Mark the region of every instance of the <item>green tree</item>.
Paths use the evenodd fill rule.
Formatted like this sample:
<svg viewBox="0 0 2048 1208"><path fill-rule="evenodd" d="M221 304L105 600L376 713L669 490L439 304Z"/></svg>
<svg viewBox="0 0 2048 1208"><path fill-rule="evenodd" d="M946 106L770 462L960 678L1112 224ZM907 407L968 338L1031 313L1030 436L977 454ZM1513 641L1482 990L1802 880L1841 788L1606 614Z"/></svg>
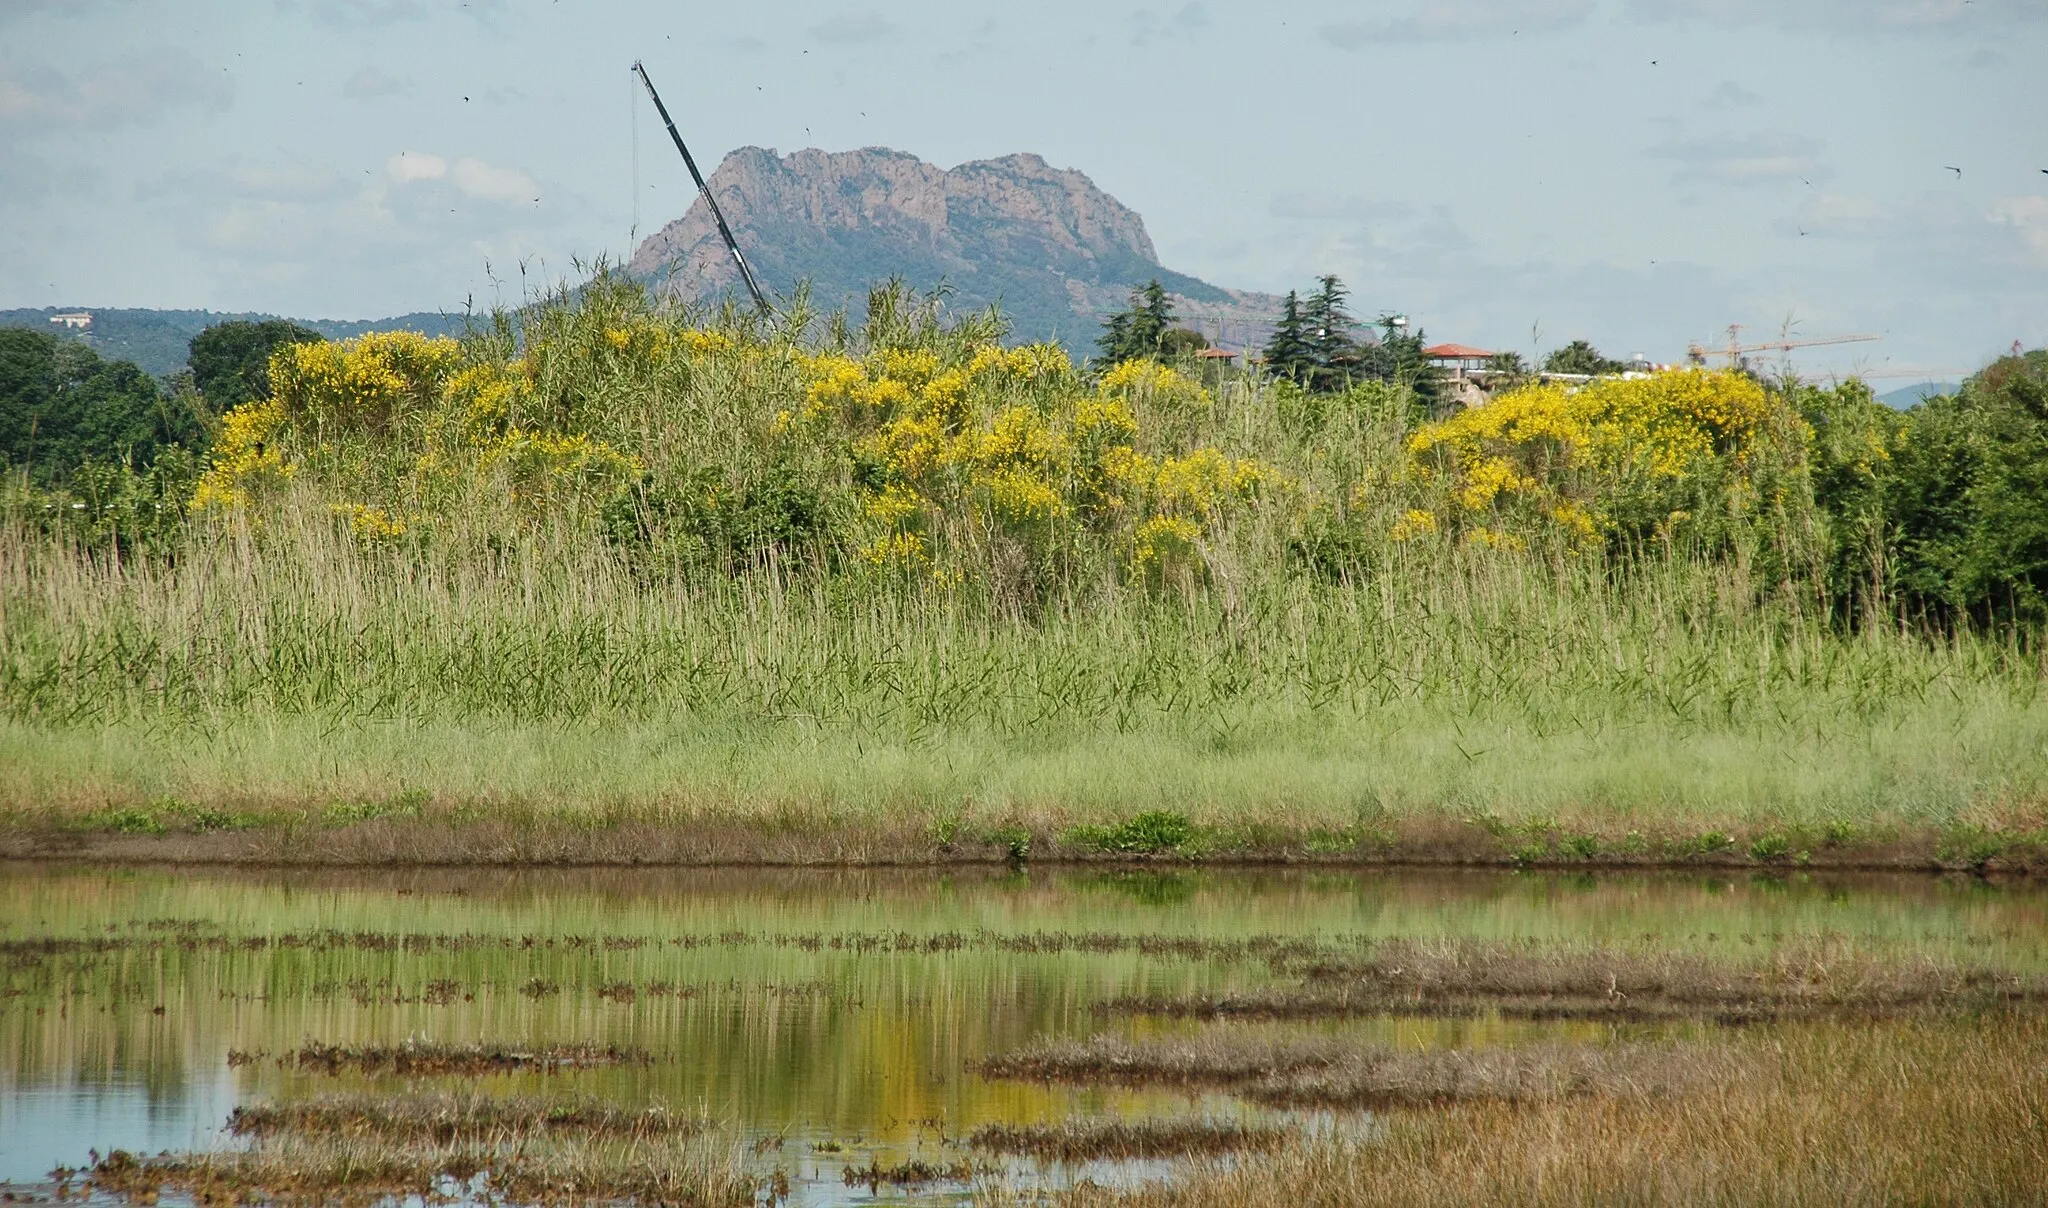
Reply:
<svg viewBox="0 0 2048 1208"><path fill-rule="evenodd" d="M1297 293L1291 290L1285 297L1281 314L1275 322L1272 334L1264 350L1266 366L1275 375L1306 384L1315 366L1314 348L1311 343L1308 322Z"/></svg>
<svg viewBox="0 0 2048 1208"><path fill-rule="evenodd" d="M1172 358L1190 355L1210 347L1210 341L1199 332L1185 327L1176 327L1167 331L1162 338L1160 348L1162 356Z"/></svg>
<svg viewBox="0 0 2048 1208"><path fill-rule="evenodd" d="M1889 531L1890 582L1905 609L1952 621L1968 617L1983 622L2048 620L2048 350L2004 357L1966 381L1958 395L1932 398L1909 411L1890 455L1882 508Z"/></svg>
<svg viewBox="0 0 2048 1208"><path fill-rule="evenodd" d="M1358 324L1344 306L1349 293L1336 275L1326 275L1318 279L1318 289L1302 307L1312 365L1307 383L1313 391L1330 392L1347 388L1360 366L1359 348L1353 334Z"/></svg>
<svg viewBox="0 0 2048 1208"><path fill-rule="evenodd" d="M1133 290L1129 298L1129 309L1112 315L1104 322L1104 330L1096 343L1106 363L1116 364L1135 359L1157 359L1164 352L1167 335L1173 328L1173 308L1166 290L1156 278Z"/></svg>
<svg viewBox="0 0 2048 1208"><path fill-rule="evenodd" d="M1626 367L1622 363L1605 357L1586 340L1578 339L1550 353L1543 362L1542 369L1544 373L1587 375L1601 375L1622 373Z"/></svg>
<svg viewBox="0 0 2048 1208"><path fill-rule="evenodd" d="M269 397L268 364L277 348L298 343L322 342L323 335L286 320L251 321L235 320L208 327L190 340L188 362L197 388L215 412L223 412L248 401Z"/></svg>
<svg viewBox="0 0 2048 1208"><path fill-rule="evenodd" d="M148 375L129 361L103 362L90 346L30 330L0 329L0 459L29 470L32 480L45 485L62 481L88 461L125 462L147 467L163 449L176 445L198 447L205 437L198 417L180 397L166 395Z"/></svg>

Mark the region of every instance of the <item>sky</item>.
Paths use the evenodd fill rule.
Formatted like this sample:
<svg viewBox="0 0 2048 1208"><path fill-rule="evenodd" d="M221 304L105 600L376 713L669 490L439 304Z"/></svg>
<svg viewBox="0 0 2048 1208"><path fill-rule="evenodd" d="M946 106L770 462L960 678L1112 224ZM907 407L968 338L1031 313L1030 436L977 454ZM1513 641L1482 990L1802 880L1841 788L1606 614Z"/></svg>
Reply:
<svg viewBox="0 0 2048 1208"><path fill-rule="evenodd" d="M507 302L634 245L687 206L692 187L628 72L642 58L706 169L728 149L889 146L946 166L1028 150L1084 174L1143 215L1164 264L1224 286L1278 292L1338 273L1362 316L1403 311L1431 337L1532 354L1584 337L1610 354L1673 360L1739 322L1744 340L1878 334L1881 341L1804 348L1790 355L1798 373L1950 377L2010 348L2048 340L2048 0L1291 0L1287 3L921 0L865 4L619 0L0 0L0 307L146 305L354 319Z"/></svg>

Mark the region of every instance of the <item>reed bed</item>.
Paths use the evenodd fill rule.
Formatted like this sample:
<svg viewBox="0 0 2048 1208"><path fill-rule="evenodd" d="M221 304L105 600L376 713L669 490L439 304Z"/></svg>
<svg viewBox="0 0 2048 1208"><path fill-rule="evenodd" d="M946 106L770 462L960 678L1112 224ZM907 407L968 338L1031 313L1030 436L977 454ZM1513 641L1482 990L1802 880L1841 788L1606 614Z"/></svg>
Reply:
<svg viewBox="0 0 2048 1208"><path fill-rule="evenodd" d="M1613 580L1593 568L1544 568L1465 555L1348 584L1257 578L1229 597L1121 594L1022 621L958 600L759 576L724 582L648 581L602 550L524 549L489 562L391 561L285 516L262 541L207 544L172 565L92 561L0 531L0 821L20 855L110 848L244 859L843 862L1152 855L1660 862L1707 857L1780 864L1874 857L1973 862L2028 853L2048 792L2035 658L2021 646L1965 635L1944 642L1880 629L1845 638L1811 617L1741 605L1724 569L1675 565ZM1186 817L1186 833L1148 851L1089 837L1152 809Z"/></svg>
<svg viewBox="0 0 2048 1208"><path fill-rule="evenodd" d="M2048 978L1923 954L1879 953L1842 942L1786 945L1762 957L1742 959L1643 944L1607 948L1468 940L1394 940L1375 946L1367 956L1292 965L1301 984L1216 996L1118 998L1103 1005L1110 1013L1223 1018L1311 1018L1374 1015L1464 1017L1492 1014L1531 1019L1604 1019L1618 1021L1700 1017L1726 1023L1836 1015L1873 1016L1917 1010L1956 1012L2048 1001Z"/></svg>
<svg viewBox="0 0 2048 1208"><path fill-rule="evenodd" d="M1067 1083L1223 1089L1264 1106L1369 1109L1413 1108L1464 1101L1522 1102L1597 1094L1641 1096L1683 1093L1713 1084L1716 1063L1702 1049L1675 1045L1533 1046L1508 1048L1402 1051L1343 1038L1225 1026L1192 1036L1135 1041L1112 1035L1041 1041L1015 1052L982 1061L975 1067L983 1076Z"/></svg>
<svg viewBox="0 0 2048 1208"><path fill-rule="evenodd" d="M558 1206L599 1202L708 1208L738 1208L755 1203L757 1183L741 1172L735 1145L712 1137L679 1142L675 1136L582 1135L541 1126L500 1132L485 1140L463 1138L445 1144L418 1138L400 1141L378 1134L291 1134L265 1139L254 1150L142 1157L118 1150L101 1159L83 1176L91 1192L132 1202L151 1203L168 1191L201 1203L250 1202L365 1205L412 1197L427 1203L489 1201Z"/></svg>
<svg viewBox="0 0 2048 1208"><path fill-rule="evenodd" d="M1728 1037L1712 1083L1688 1094L1649 1097L1611 1093L1520 1101L1457 1102L1390 1114L1369 1138L1306 1137L1275 1152L1196 1172L1185 1181L1121 1191L1085 1187L1057 1198L1065 1204L1192 1208L1255 1203L1310 1203L1331 1208L1440 1208L1477 1204L1560 1205L2039 1205L2048 1171L2048 1021L2035 1014L1993 1014L1962 1027L1950 1022L1803 1025Z"/></svg>
<svg viewBox="0 0 2048 1208"><path fill-rule="evenodd" d="M650 1140L656 1138L680 1139L700 1135L713 1127L705 1118L676 1113L659 1106L630 1111L596 1099L544 1100L444 1094L431 1095L323 1097L316 1100L237 1106L227 1121L229 1132L246 1137L370 1135L408 1140L425 1139L444 1145L460 1140L530 1133L557 1133Z"/></svg>
<svg viewBox="0 0 2048 1208"><path fill-rule="evenodd" d="M470 1044L460 1045L408 1039L392 1046L376 1044L349 1046L311 1041L274 1059L278 1066L302 1072L335 1075L346 1073L408 1077L445 1075L470 1076L531 1071L547 1073L599 1066L648 1063L652 1060L644 1051L612 1045L581 1044L515 1045ZM229 1065L251 1064L267 1054L231 1051Z"/></svg>
<svg viewBox="0 0 2048 1208"><path fill-rule="evenodd" d="M1053 1125L1025 1126L990 1124L974 1129L966 1143L975 1150L1062 1162L1145 1159L1198 1156L1276 1149L1295 1134L1292 1128L1206 1120L1075 1120Z"/></svg>

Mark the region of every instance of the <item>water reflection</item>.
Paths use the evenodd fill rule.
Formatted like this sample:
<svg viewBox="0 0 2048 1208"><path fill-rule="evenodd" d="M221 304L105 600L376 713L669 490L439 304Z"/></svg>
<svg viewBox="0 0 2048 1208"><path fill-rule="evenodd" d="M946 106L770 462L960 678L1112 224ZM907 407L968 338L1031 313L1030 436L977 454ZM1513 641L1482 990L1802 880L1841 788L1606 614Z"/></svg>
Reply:
<svg viewBox="0 0 2048 1208"><path fill-rule="evenodd" d="M1101 1117L1266 1118L1230 1096L991 1082L967 1072L972 1061L1048 1036L1117 1032L1138 1039L1200 1024L1098 1014L1096 1004L1119 995L1229 994L1273 982L1265 957L1286 943L1345 944L1389 936L1664 943L1743 955L1829 936L2035 971L2048 962L2048 901L2038 887L1957 878L1142 869L1007 872L642 870L277 871L0 866L0 1180L35 1181L56 1165L84 1165L88 1149L208 1148L235 1103L443 1085L440 1080L314 1073L281 1059L302 1043L604 1043L647 1051L649 1061L603 1068L493 1075L477 1083L494 1096L592 1095L620 1105L700 1112L740 1130L756 1168L784 1170L800 1203L867 1201L870 1189L844 1185L847 1166L967 1159L957 1142L975 1127ZM1316 1025L1407 1048L1611 1036L1611 1025L1369 1018ZM1160 1175L1168 1163L1050 1169L1012 1160L1033 1181Z"/></svg>

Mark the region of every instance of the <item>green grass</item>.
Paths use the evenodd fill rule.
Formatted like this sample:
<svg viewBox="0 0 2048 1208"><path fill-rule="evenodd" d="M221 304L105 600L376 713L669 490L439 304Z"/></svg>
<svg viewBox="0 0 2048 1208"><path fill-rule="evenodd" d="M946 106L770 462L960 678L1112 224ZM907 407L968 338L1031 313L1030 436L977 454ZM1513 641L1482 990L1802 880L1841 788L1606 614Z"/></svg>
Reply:
<svg viewBox="0 0 2048 1208"><path fill-rule="evenodd" d="M1389 386L1316 397L1247 376L1128 389L1059 367L974 386L944 439L962 460L926 467L865 402L813 411L821 364L877 374L895 363L978 364L987 326L953 329L888 293L862 333L701 331L608 277L530 310L518 349L509 326L420 356L443 367L376 400L308 385L280 404L267 444L230 422L216 453L251 470L245 499L114 542L115 521L72 528L18 480L0 491L0 840L11 853L116 839L137 851L350 858L884 859L1089 857L1730 861L1772 865L1877 857L1978 866L2035 860L2048 818L2048 720L2038 633L1941 631L1891 618L1880 570L1854 626L1824 567L1858 539L1817 502L1812 452L1785 394L1772 394L1773 425L1684 480L1627 474L1596 483L1563 454L1530 467L1642 528L1609 531L1607 553L1559 542L1550 521L1497 504L1483 514L1409 453L1413 399ZM921 491L910 525L930 560L872 561L882 483ZM1117 489L1101 485L1080 416L1106 408L1125 416L1126 461L1158 468ZM1037 415L1057 457L982 466L1003 424ZM991 503L1023 475L1061 502L1044 518L1018 517ZM1184 486L1235 457L1258 468L1258 490ZM1467 537L1396 538L1418 506L1470 527ZM1195 535L1147 556L1151 514ZM511 400L495 420L477 379Z"/></svg>
<svg viewBox="0 0 2048 1208"><path fill-rule="evenodd" d="M199 544L176 563L95 561L18 532L0 537L0 801L13 828L231 834L280 826L332 834L366 823L509 821L600 829L622 823L820 826L881 836L908 857L1019 826L1041 837L1036 850L1205 856L1294 844L1315 855L1365 859L1449 825L1478 853L1533 862L1737 853L1765 864L1900 836L1988 835L1945 854L1969 862L2038 824L2048 773L2038 666L2018 645L1968 636L1945 642L1881 627L1850 636L1792 610L1750 604L1727 569L1669 562L1631 578L1455 551L1351 585L1282 578L1186 598L1125 591L1026 621L993 614L969 593L860 592L845 580L649 582L601 548L539 547L506 565L369 552L286 511L260 541ZM1172 836L1122 834L1150 811L1186 819Z"/></svg>

